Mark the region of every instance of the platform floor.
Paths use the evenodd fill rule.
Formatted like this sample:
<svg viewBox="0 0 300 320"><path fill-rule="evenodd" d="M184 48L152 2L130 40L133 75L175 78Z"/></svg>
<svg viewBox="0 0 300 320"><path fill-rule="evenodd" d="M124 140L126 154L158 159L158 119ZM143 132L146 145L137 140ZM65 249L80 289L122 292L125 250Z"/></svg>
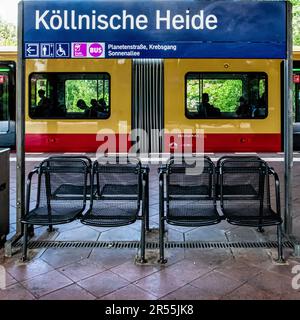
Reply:
<svg viewBox="0 0 300 320"><path fill-rule="evenodd" d="M30 262L20 262L20 253L15 254L12 258L5 258L3 249L0 250L0 264L6 269L6 289L0 291L0 299L16 299L20 300L35 299L67 299L92 300L96 299L113 300L147 300L168 299L172 300L233 299L300 299L300 290L293 289L292 281L295 276L292 272L294 266L300 264L300 259L293 258L291 249L285 249L286 265L276 265L277 249L166 249L168 263L162 266L157 263L158 254L157 250L147 251L149 262L145 265L140 265L135 261L137 249L72 248L29 249ZM178 241L200 240L207 241L266 241L276 239L276 227L266 228L265 234L260 234L254 229L233 226L223 222L215 226L198 228L184 228L167 225L167 241ZM140 221L130 226L111 229L83 226L78 221L55 228L54 232L50 233L43 227L35 228L35 239L46 239L66 241L82 241L139 240ZM156 165L152 165L150 176L150 215L151 227L154 231L147 234L148 240L152 240L157 236L158 220L158 181ZM293 179L294 191L293 197L294 213L294 234L300 236L300 153L295 153L295 158ZM10 237L14 235L16 227L16 202L15 156L13 153L10 158L11 168L10 207ZM282 187L282 202L283 204L284 167L283 154L258 154L271 164L279 174ZM28 172L49 154L26 154L26 171ZM221 154L207 154L215 161Z"/></svg>

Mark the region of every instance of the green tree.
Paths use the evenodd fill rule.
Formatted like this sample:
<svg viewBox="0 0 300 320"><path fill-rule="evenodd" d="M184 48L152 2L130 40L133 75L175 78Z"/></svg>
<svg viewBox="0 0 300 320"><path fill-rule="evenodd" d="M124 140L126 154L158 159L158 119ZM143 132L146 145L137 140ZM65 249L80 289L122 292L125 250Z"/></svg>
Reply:
<svg viewBox="0 0 300 320"><path fill-rule="evenodd" d="M80 98L84 100L88 106L91 106L91 99L100 100L98 99L103 98L108 106L109 100L109 85L108 80L66 80L65 83L66 96L65 96L68 112L83 112L77 106L77 102Z"/></svg>
<svg viewBox="0 0 300 320"><path fill-rule="evenodd" d="M5 22L0 16L0 46L16 46L17 44L16 27L14 24Z"/></svg>
<svg viewBox="0 0 300 320"><path fill-rule="evenodd" d="M189 112L197 112L197 106L201 101L202 92L199 91L202 86L203 93L208 93L210 97L210 103L216 107L220 109L221 112L233 112L236 110L238 102L238 98L242 96L243 92L242 81L233 79L229 80L223 79L225 80L220 79L216 80L203 80L202 85L199 85L199 80L188 80L187 85L187 107Z"/></svg>
<svg viewBox="0 0 300 320"><path fill-rule="evenodd" d="M294 45L300 46L300 0L291 0L291 2L293 5L293 37Z"/></svg>

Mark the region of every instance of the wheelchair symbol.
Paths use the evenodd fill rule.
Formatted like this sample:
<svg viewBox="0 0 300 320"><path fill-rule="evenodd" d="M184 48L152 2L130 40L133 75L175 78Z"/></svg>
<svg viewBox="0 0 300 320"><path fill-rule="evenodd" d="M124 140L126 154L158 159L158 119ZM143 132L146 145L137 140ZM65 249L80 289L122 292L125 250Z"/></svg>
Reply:
<svg viewBox="0 0 300 320"><path fill-rule="evenodd" d="M56 43L55 48L55 57L62 58L66 58L70 56L70 48L68 43Z"/></svg>
<svg viewBox="0 0 300 320"><path fill-rule="evenodd" d="M61 43L60 45L59 43L58 48L56 51L56 55L60 57L65 56L67 56L66 51L63 49Z"/></svg>

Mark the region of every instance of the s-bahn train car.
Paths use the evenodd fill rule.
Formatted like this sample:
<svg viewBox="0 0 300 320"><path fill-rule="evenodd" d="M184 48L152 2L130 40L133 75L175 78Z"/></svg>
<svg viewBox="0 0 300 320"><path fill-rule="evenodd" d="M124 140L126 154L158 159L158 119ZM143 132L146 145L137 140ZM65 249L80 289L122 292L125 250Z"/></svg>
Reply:
<svg viewBox="0 0 300 320"><path fill-rule="evenodd" d="M293 65L293 81L294 85L293 90L293 99L294 115L295 119L294 128L294 149L296 150L300 150L300 47L296 47L294 48Z"/></svg>
<svg viewBox="0 0 300 320"><path fill-rule="evenodd" d="M187 135L193 137L187 141L194 151L195 135L204 133L204 151L220 152L227 151L280 151L282 146L281 121L281 60L217 59L120 60L96 60L90 59L80 60L72 59L63 61L58 59L40 60L26 60L26 146L27 151L78 151L95 152L103 139L97 134L100 130L112 144L116 144L116 151L127 151L130 144L125 141L131 129L143 129L146 133L146 144L152 152L181 151ZM205 113L201 111L203 93L208 95L211 109ZM100 109L98 105L100 100L104 100L105 107Z"/></svg>
<svg viewBox="0 0 300 320"><path fill-rule="evenodd" d="M112 139L119 141L129 132L131 123L131 60L97 60L93 59L81 60L74 59L66 60L53 59L45 60L38 60L32 59L26 61L26 105L26 151L57 152L71 152L75 151L84 152L95 152L100 144L99 131L109 136L112 148ZM118 127L121 120L123 128ZM122 145L124 151L127 151L127 147ZM115 151L119 151L118 144Z"/></svg>
<svg viewBox="0 0 300 320"><path fill-rule="evenodd" d="M26 103L26 151L37 152L95 152L102 143L108 145L117 151L126 152L130 146L129 135L131 129L143 129L145 133L144 142L152 152L180 151L185 144L195 150L195 134L204 134L204 147L206 152L272 152L281 151L283 142L282 123L282 60L248 59L142 59L138 60L124 59L71 59L67 60L55 59L26 59L26 81L25 85ZM2 94L0 98L0 147L13 147L15 143L15 86L16 52L11 50L0 51L0 86ZM294 97L295 123L294 130L295 149L300 146L300 50L294 50ZM203 96L210 108L203 108Z"/></svg>
<svg viewBox="0 0 300 320"><path fill-rule="evenodd" d="M256 151L279 151L281 147L281 82L280 78L281 60L225 59L184 59L180 60L165 60L165 125L168 129L178 126L182 130L189 127L195 133L196 128L203 129L205 151L214 152L222 152L239 151L243 152ZM209 108L202 108L204 96L209 102Z"/></svg>
<svg viewBox="0 0 300 320"><path fill-rule="evenodd" d="M16 47L0 47L0 147L6 147L15 148L15 111L16 102L15 98L16 93L15 89L16 75Z"/></svg>

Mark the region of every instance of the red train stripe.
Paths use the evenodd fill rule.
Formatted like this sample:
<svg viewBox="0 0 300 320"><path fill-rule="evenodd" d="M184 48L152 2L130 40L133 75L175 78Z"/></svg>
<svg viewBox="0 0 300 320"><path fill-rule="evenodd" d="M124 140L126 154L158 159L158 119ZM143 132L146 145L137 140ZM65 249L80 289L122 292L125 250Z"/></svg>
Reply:
<svg viewBox="0 0 300 320"><path fill-rule="evenodd" d="M108 135L104 138L100 137L97 138L97 134L25 134L25 148L27 152L96 152L100 146L109 145L111 149L115 149L115 152L127 152L129 148L129 143L126 135Z"/></svg>
<svg viewBox="0 0 300 320"><path fill-rule="evenodd" d="M106 138L98 137L98 142L96 134L26 134L26 151L31 152L95 152L101 146L103 147L110 146L110 152L125 152L129 150L130 146L130 142L127 135L108 135ZM281 134L204 134L204 148L206 152L276 152L281 151ZM196 150L196 137L172 137L165 135L165 153L170 148L170 152L180 152L183 145L186 152L190 152L190 148L194 153Z"/></svg>
<svg viewBox="0 0 300 320"><path fill-rule="evenodd" d="M207 152L276 152L281 151L281 134L204 134L204 151ZM202 152L203 148L201 148L201 140L198 140L198 145L194 134L193 137L180 135L180 137L171 137L165 136L165 150L167 151L169 146L173 152Z"/></svg>

